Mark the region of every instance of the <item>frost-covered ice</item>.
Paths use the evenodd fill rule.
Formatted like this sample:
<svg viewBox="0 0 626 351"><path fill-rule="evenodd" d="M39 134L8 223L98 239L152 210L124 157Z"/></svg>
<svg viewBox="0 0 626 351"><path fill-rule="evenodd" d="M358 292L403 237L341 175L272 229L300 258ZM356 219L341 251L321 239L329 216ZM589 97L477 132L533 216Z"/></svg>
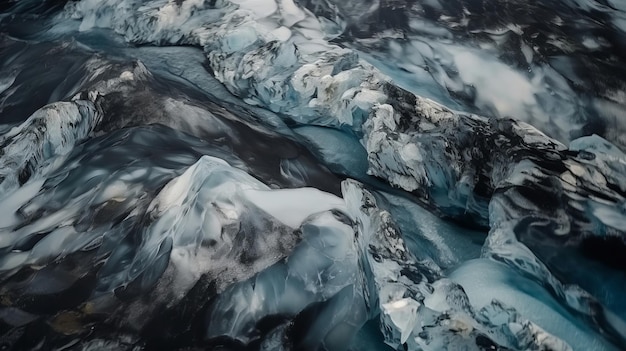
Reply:
<svg viewBox="0 0 626 351"><path fill-rule="evenodd" d="M113 0L43 1L25 0L0 6L0 341L5 349L252 350L620 350L626 346L625 260L626 157L624 149L624 7L614 1L549 1L534 5L526 1L212 0Z"/></svg>

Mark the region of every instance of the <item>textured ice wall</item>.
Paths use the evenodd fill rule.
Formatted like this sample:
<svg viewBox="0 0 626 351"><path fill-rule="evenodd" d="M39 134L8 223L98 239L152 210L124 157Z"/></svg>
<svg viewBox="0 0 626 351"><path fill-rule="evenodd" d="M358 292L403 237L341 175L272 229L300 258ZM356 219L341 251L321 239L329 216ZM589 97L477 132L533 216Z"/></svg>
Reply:
<svg viewBox="0 0 626 351"><path fill-rule="evenodd" d="M621 339L622 317L614 319L612 313L598 306L598 300L623 316L621 302L608 291L612 290L598 281L622 281L619 263L613 258L603 258L597 254L613 244L616 251L622 250L624 238L621 210L624 202L624 184L617 174L623 165L622 152L598 136L574 141L570 149L523 123L510 120L491 120L452 111L404 93L394 104L377 106L365 126L365 135L371 172L404 189L413 192L449 215L490 225L490 233L482 254L498 261L504 261L521 272L549 285L557 296L576 310L594 320L616 338ZM607 277L590 284L588 272L595 270L600 262ZM576 259L579 267L576 274L567 267ZM563 246L569 250L554 250Z"/></svg>

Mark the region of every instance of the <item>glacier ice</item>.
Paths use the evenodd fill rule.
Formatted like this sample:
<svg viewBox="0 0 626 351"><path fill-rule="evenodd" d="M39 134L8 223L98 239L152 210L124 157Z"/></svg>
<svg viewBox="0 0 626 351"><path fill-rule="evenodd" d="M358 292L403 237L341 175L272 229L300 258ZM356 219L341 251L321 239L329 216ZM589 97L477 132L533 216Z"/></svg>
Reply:
<svg viewBox="0 0 626 351"><path fill-rule="evenodd" d="M418 259L430 258L443 269L454 267L460 263L468 260L480 257L482 247L486 234L477 229L465 228L456 224L442 221L435 215L405 197L384 192L380 192L379 202L391 215L402 232L405 243L410 252Z"/></svg>
<svg viewBox="0 0 626 351"><path fill-rule="evenodd" d="M285 28L278 22L269 18L282 18L273 13L262 23L253 10L245 6L248 2L243 3L238 7L228 2L217 2L212 6L201 5L193 14L191 10L181 10L179 16L183 16L186 23L193 23L195 27L181 26L174 27L159 12L171 5L165 4L163 8L140 7L138 2L123 2L125 6L118 6L116 1L101 3L79 3L66 9L67 14L82 21L81 27L103 26L112 28L134 42L184 43L203 46L215 76L232 92L252 104L259 104L275 112L280 112L297 121L324 125L357 124L376 101L381 101L385 97L378 92L383 77L373 72L370 66L349 51L328 43L323 37L312 35L309 26L314 26L314 33L321 33L320 25L309 12L305 18L296 22L290 30L292 34L286 41L276 40L274 33L279 28ZM285 7L277 7L276 12L280 13ZM329 116L323 117L325 113L338 116L334 118Z"/></svg>
<svg viewBox="0 0 626 351"><path fill-rule="evenodd" d="M507 262L521 271L551 285L554 292L574 308L586 315L605 314L594 306L597 299L618 309L619 301L588 284L585 289L596 297L589 296L575 288L565 288L552 274L556 274L568 284L584 284L584 274L568 273L569 257L587 256L579 265L595 267L600 258L591 258L584 250L595 242L623 242L621 230L611 219L610 211L618 211L623 200L621 181L613 176L619 159L612 151L606 156L597 156L580 148L586 143L574 141L572 150L521 122L488 119L453 112L429 101L403 94L394 105L381 105L374 109L372 118L364 125L370 171L409 191L413 192L448 215L490 226L491 230L482 254ZM567 253L562 250L563 257L555 257L554 251L548 249L548 240L565 242L580 253ZM608 264L603 269L607 275L606 281L621 281L619 266ZM624 338L620 335L621 321L614 325L605 325L608 333L616 333L616 338ZM593 208L603 207L605 211L583 211L586 207ZM429 157L423 157L419 152L424 149L429 151ZM606 166L609 158L615 166ZM593 239L601 234L607 239ZM602 194L601 198L589 194Z"/></svg>
<svg viewBox="0 0 626 351"><path fill-rule="evenodd" d="M450 279L461 285L467 293L472 305L479 307L490 304L492 300L496 299L513 307L523 315L533 316L533 322L548 332L567 340L577 348L593 350L606 350L617 349L613 345L603 342L602 338L594 331L580 322L564 308L542 287L530 279L509 272L508 267L500 263L489 260L480 259L466 262L450 273Z"/></svg>
<svg viewBox="0 0 626 351"><path fill-rule="evenodd" d="M358 328L365 318L362 294L358 286L357 253L353 244L353 232L350 223L343 223L339 215L326 211L313 216L306 220L299 229L302 240L285 260L260 273L251 280L236 284L219 298L208 317L210 321L207 333L208 337L227 336L238 339L246 343L258 337L259 329L264 327L262 321L276 315L287 320L302 312L306 306L335 298L344 294L350 296L343 303L333 308L336 316L338 310L348 314L345 318L353 321L344 327L344 333L348 333L348 328ZM347 323L336 317L322 318L321 323L328 324L331 319L334 328ZM350 340L350 335L345 336L349 339L333 345L332 349L340 348ZM323 338L314 338L308 342L318 342ZM319 327L328 329L328 325ZM315 334L320 331L310 331Z"/></svg>
<svg viewBox="0 0 626 351"><path fill-rule="evenodd" d="M624 302L624 169L622 53L623 5L580 0L531 4L522 1L216 0L120 0L26 1L0 6L0 345L12 349L78 349L439 350L453 349L548 350L622 349L626 341L626 306Z"/></svg>
<svg viewBox="0 0 626 351"><path fill-rule="evenodd" d="M35 179L48 168L54 167L55 158L66 155L76 143L87 137L102 117L92 101L79 101L73 102L62 102L49 105L37 111L23 123L4 134L0 140L3 151L0 161L2 172L0 176L1 181L0 196L27 182L31 178Z"/></svg>
<svg viewBox="0 0 626 351"><path fill-rule="evenodd" d="M377 208L375 197L355 181L345 181L343 185L348 210L356 222L363 262L369 269L374 288L368 293L377 296L379 307L381 323L386 343L397 349L400 345L417 350L442 350L461 346L467 349L497 348L570 350L570 346L565 342L549 334L533 323L523 319L513 308L508 308L495 299L479 311L475 311L462 287L443 277L441 269L430 259L417 261L407 248L398 229L387 211ZM498 315L508 318L504 324L495 321Z"/></svg>
<svg viewBox="0 0 626 351"><path fill-rule="evenodd" d="M568 142L584 134L599 133L618 145L623 145L623 113L616 110L623 104L624 83L615 77L623 74L623 68L617 63L623 56L621 40L616 40L613 34L622 30L616 22L623 23L624 11L618 7L600 4L594 1L564 2L557 6L532 4L522 1L503 2L486 0L478 2L408 1L389 1L377 2L378 7L374 12L364 13L358 24L347 29L341 43L358 51L371 63L390 76L404 88L425 97L432 98L450 107L496 117L515 117L531 124L562 142ZM350 13L336 1L305 1L308 8L321 17L329 19L346 16ZM608 60L597 55L601 52L615 56Z"/></svg>
<svg viewBox="0 0 626 351"><path fill-rule="evenodd" d="M235 284L213 302L209 309L208 336L216 345L225 345L224 336L246 345L263 345L277 347L276 338L282 338L297 347L318 348L320 344L329 349L342 349L368 319L379 315L387 344L395 348L404 343L411 349L439 350L453 344L478 350L487 345L498 345L520 349L539 349L546 347L557 350L570 350L569 346L521 317L515 310L495 300L479 311L475 313L461 287L444 278L440 269L431 261L416 261L407 249L388 213L378 208L374 196L355 181L347 181L342 184L347 207L342 214L338 209L314 215L301 226L302 240L287 258L249 280ZM296 339L302 332L299 325L301 318L309 318L307 331L303 339ZM329 328L340 330L343 338L330 337ZM503 328L497 318L509 318L508 326Z"/></svg>

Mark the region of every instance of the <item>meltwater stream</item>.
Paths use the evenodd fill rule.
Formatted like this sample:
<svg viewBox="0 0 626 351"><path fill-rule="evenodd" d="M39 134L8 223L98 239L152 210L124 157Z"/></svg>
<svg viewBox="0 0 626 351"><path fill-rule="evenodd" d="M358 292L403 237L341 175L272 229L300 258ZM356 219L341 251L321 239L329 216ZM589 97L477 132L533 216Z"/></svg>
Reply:
<svg viewBox="0 0 626 351"><path fill-rule="evenodd" d="M0 4L0 350L626 350L626 6L618 0L367 0L8 0Z"/></svg>

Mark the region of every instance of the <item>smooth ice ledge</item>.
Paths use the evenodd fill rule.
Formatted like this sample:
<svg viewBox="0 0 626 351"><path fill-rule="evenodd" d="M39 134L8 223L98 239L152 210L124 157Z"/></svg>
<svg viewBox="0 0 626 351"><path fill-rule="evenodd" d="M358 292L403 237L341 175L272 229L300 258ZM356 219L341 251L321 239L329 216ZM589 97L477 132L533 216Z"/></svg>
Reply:
<svg viewBox="0 0 626 351"><path fill-rule="evenodd" d="M313 214L327 211L333 209L344 210L345 204L342 199L314 188L301 188L299 189L289 189L266 191L253 189L245 190L244 195L247 200L290 227L295 228L299 227L305 219Z"/></svg>

